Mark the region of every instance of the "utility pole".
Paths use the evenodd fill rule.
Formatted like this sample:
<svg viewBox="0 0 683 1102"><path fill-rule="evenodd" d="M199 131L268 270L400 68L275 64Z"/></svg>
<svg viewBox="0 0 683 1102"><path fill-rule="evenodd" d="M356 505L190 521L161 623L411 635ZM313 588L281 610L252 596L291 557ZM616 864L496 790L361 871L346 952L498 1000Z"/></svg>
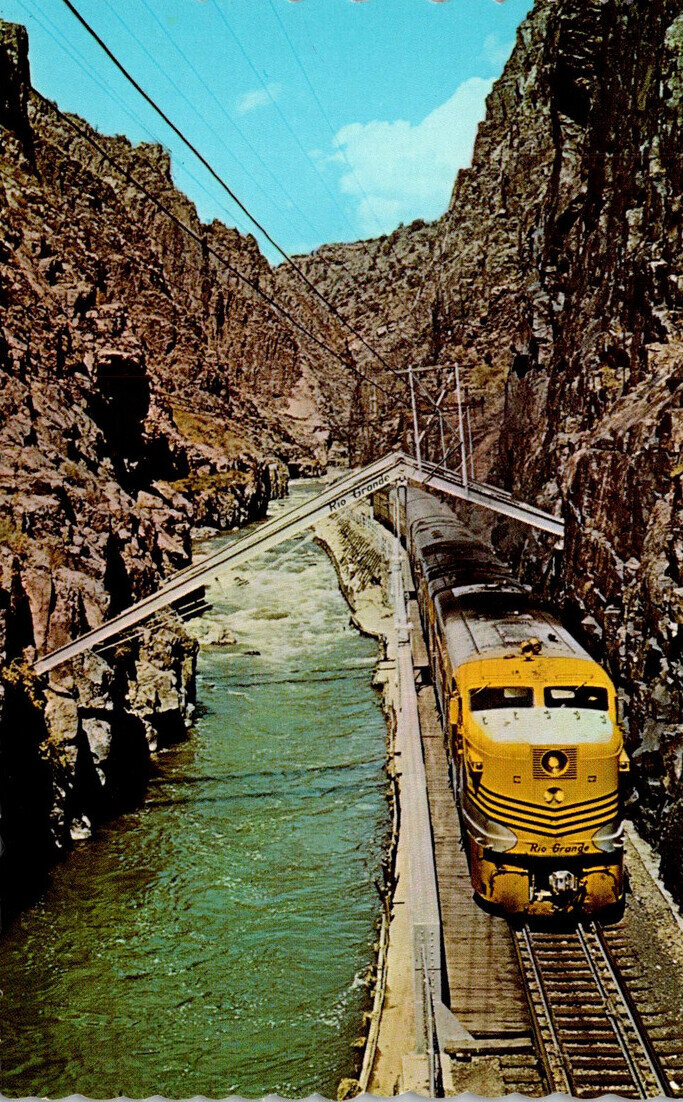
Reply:
<svg viewBox="0 0 683 1102"><path fill-rule="evenodd" d="M415 458L418 471L423 473L421 444L435 418L438 416L443 465L447 455L444 427L447 426L459 443L463 486L467 489L470 478L474 479L474 464L468 394L467 409L463 409L462 393L460 380L459 365L456 363L436 365L410 365L398 372L408 376L410 392ZM448 380L442 387L441 392L436 400L430 400L435 409L421 433L419 427L418 408L414 375L418 373L442 372L446 368L452 380L455 375L458 421L457 434L454 427L443 414L441 403L447 392Z"/></svg>
<svg viewBox="0 0 683 1102"><path fill-rule="evenodd" d="M456 380L457 402L458 408L459 430L462 468L462 476L463 486L468 489L468 474L467 453L464 428L462 406L459 368L457 363L455 364Z"/></svg>
<svg viewBox="0 0 683 1102"><path fill-rule="evenodd" d="M467 402L466 407L466 414L468 438L468 442L470 463L470 474L473 481L475 478L472 432L471 428L470 409L469 394L466 390L466 398Z"/></svg>
<svg viewBox="0 0 683 1102"><path fill-rule="evenodd" d="M421 451L416 401L413 374L413 365L408 365L408 373L410 389L412 411L415 455L418 471L422 474L422 466Z"/></svg>

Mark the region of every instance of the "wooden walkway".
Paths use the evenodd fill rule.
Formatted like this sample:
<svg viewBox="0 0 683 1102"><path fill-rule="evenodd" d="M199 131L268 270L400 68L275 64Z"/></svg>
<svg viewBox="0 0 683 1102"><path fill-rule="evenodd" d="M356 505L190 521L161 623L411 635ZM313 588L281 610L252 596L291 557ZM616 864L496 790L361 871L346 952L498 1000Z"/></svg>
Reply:
<svg viewBox="0 0 683 1102"><path fill-rule="evenodd" d="M523 1036L530 1032L528 1012L509 930L504 919L487 914L474 901L466 857L461 845L460 823L449 779L445 746L433 688L429 685L419 686L423 679L418 672L418 705L425 762L449 990L443 999L464 1027L476 1037ZM410 601L410 606L416 666L422 666L426 657L415 601Z"/></svg>

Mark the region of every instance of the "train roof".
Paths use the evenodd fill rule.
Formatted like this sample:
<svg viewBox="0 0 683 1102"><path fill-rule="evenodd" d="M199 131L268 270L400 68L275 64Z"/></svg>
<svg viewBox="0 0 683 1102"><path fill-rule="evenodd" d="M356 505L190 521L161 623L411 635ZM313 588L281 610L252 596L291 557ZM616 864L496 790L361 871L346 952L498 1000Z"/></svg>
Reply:
<svg viewBox="0 0 683 1102"><path fill-rule="evenodd" d="M529 590L520 583L512 569L455 516L449 506L437 498L422 491L410 490L407 499L407 524L414 555L418 562L436 612L451 662L455 666L480 658L521 657L523 644L533 640L540 644L539 658L592 660L590 655L552 615L541 608Z"/></svg>
<svg viewBox="0 0 683 1102"><path fill-rule="evenodd" d="M589 654L553 616L541 609L520 605L517 591L493 585L472 585L444 591L435 599L435 607L451 662L456 666L477 658L516 656L521 654L522 645L531 640L538 640L540 647L539 657L547 658L567 658L592 660Z"/></svg>
<svg viewBox="0 0 683 1102"><path fill-rule="evenodd" d="M469 529L454 513L452 507L433 494L408 486L406 498L406 523L412 529L417 526L417 530L423 530L432 525L443 529L437 535L437 539L445 531L451 532L463 537L475 538Z"/></svg>
<svg viewBox="0 0 683 1102"><path fill-rule="evenodd" d="M431 495L413 490L408 497L407 522L413 554L418 560L432 601L442 589L457 588L467 583L504 583L515 588L521 597L526 591L518 582L512 569L498 557L490 546L483 542L453 514L450 507Z"/></svg>

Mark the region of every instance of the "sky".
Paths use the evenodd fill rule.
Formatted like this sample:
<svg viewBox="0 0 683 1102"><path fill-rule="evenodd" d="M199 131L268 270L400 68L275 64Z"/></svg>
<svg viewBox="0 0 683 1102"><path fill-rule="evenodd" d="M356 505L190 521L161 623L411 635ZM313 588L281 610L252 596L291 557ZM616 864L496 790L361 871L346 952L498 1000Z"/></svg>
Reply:
<svg viewBox="0 0 683 1102"><path fill-rule="evenodd" d="M486 97L512 50L517 29L534 0L188 0L72 0L75 6L144 89L188 137L284 250L291 254L309 252L326 242L373 237L416 219L434 220L446 210L456 172L470 162L477 125L484 115ZM104 133L125 134L132 142L157 141L171 151L174 182L193 200L203 221L217 218L255 236L271 261L281 259L197 160L128 83L61 0L0 0L0 17L28 26L33 85L65 109L79 114Z"/></svg>

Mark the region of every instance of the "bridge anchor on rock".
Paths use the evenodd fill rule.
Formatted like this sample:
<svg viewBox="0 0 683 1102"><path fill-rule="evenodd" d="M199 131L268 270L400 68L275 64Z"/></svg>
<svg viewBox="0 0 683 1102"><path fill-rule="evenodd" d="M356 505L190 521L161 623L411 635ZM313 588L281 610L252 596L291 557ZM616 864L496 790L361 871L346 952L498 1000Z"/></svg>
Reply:
<svg viewBox="0 0 683 1102"><path fill-rule="evenodd" d="M509 493L496 487L468 479L447 470L440 464L416 461L402 452L393 452L361 469L349 472L307 502L246 532L226 547L177 573L155 592L106 622L60 648L38 659L34 670L41 676L89 649L101 647L114 638L127 635L138 625L163 609L172 606L182 612L202 609L203 585L226 569L233 568L291 538L330 514L368 496L383 487L402 482L428 491L449 495L496 512L561 538L565 534L562 520L534 506L516 501Z"/></svg>

